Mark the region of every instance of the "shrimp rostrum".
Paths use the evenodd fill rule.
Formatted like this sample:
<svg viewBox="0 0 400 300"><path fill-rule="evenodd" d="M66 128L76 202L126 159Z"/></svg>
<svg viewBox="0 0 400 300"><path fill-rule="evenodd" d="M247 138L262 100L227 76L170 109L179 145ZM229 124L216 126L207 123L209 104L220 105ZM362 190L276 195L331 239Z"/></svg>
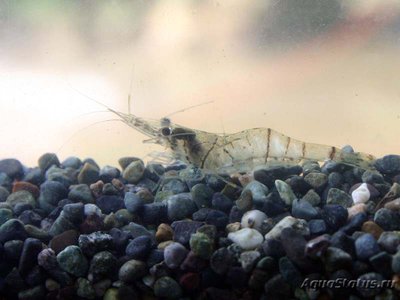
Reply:
<svg viewBox="0 0 400 300"><path fill-rule="evenodd" d="M254 128L231 134L217 134L188 128L171 122L167 117L155 122L143 119L131 114L126 114L107 108L111 112L118 115L124 123L146 135L150 138L148 141L164 146L170 150L173 158L195 166L204 169L220 173L235 172L245 172L253 170L257 166L264 165L271 160L299 162L303 160L310 160L321 161L330 160L365 169L372 168L375 158L371 155L359 152L347 153L336 147L304 142L290 137L269 128Z"/></svg>

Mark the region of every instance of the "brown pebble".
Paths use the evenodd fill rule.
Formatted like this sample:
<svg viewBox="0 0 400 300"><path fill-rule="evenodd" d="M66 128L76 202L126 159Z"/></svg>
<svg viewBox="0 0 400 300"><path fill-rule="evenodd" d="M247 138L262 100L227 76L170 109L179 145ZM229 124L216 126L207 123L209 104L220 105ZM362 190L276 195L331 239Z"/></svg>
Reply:
<svg viewBox="0 0 400 300"><path fill-rule="evenodd" d="M154 197L152 193L146 188L141 188L137 193L138 196L143 200L145 204L149 204L154 202Z"/></svg>
<svg viewBox="0 0 400 300"><path fill-rule="evenodd" d="M78 239L79 235L77 231L75 230L68 230L66 231L53 237L49 243L49 247L54 250L55 253L57 254L62 251L68 246L73 245L78 245Z"/></svg>
<svg viewBox="0 0 400 300"><path fill-rule="evenodd" d="M376 240L378 240L380 236L384 231L381 227L374 222L372 221L366 221L362 226L361 230L364 232L372 234Z"/></svg>
<svg viewBox="0 0 400 300"><path fill-rule="evenodd" d="M398 211L400 210L400 198L398 198L385 204L384 207L391 210Z"/></svg>
<svg viewBox="0 0 400 300"><path fill-rule="evenodd" d="M162 223L158 226L155 236L156 240L159 243L166 241L169 241L173 239L174 230L173 232L173 230L168 224Z"/></svg>
<svg viewBox="0 0 400 300"><path fill-rule="evenodd" d="M95 197L97 198L102 195L102 192L104 185L103 181L100 180L94 183L90 184L90 189Z"/></svg>
<svg viewBox="0 0 400 300"><path fill-rule="evenodd" d="M33 196L33 197L38 198L40 194L39 188L35 185L31 183L23 181L18 181L20 182L15 182L12 189L12 193L23 190L26 191L30 192Z"/></svg>
<svg viewBox="0 0 400 300"><path fill-rule="evenodd" d="M122 191L124 189L124 185L119 179L115 178L113 178L111 182L111 183L117 190Z"/></svg>
<svg viewBox="0 0 400 300"><path fill-rule="evenodd" d="M104 224L102 218L96 214L92 214L88 216L87 216L83 223L81 223L80 228L80 230L81 234L89 234L94 232L103 230L104 226Z"/></svg>

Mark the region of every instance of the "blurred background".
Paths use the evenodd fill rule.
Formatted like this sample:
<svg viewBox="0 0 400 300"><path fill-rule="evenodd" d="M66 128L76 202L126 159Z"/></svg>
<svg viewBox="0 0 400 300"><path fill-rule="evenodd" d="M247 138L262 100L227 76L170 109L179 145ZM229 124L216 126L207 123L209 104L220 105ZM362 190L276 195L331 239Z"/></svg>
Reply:
<svg viewBox="0 0 400 300"><path fill-rule="evenodd" d="M104 112L104 108L95 103L89 97L120 111L128 112L128 94L132 97L130 111L140 117L157 119L189 106L210 101L214 102L173 115L172 122L207 131L231 133L253 127L270 127L300 140L338 146L350 144L357 150L380 156L391 153L400 154L400 86L399 82L400 2L371 0L280 0L258 1L234 0L218 1L138 1L0 0L0 158L15 157L30 167L36 165L38 156L46 152L55 152L61 160L73 154L82 158L92 157L99 163L116 165L118 158L128 155L143 157L154 151L164 151L159 147L141 143L145 137L122 123L110 121L116 117Z"/></svg>

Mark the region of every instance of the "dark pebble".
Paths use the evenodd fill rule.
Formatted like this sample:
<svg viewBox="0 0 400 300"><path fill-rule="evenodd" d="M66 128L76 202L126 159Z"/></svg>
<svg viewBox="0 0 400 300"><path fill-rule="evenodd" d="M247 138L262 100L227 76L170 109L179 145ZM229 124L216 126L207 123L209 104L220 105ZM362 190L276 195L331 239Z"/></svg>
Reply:
<svg viewBox="0 0 400 300"><path fill-rule="evenodd" d="M355 248L357 257L361 260L367 260L372 256L376 254L380 251L380 248L375 238L370 234L366 233L359 237L355 242Z"/></svg>
<svg viewBox="0 0 400 300"><path fill-rule="evenodd" d="M212 208L222 211L226 213L229 213L233 205L233 201L224 195L218 192L212 196Z"/></svg>
<svg viewBox="0 0 400 300"><path fill-rule="evenodd" d="M106 251L112 249L113 244L113 240L111 236L111 235L104 233L99 232L95 232L87 235L80 234L78 241L79 246L84 254L88 256L92 256L96 253L102 251Z"/></svg>
<svg viewBox="0 0 400 300"><path fill-rule="evenodd" d="M24 225L20 220L14 219L10 219L0 226L0 243L4 243L10 240L18 239L23 240L27 237L26 229L25 231Z"/></svg>
<svg viewBox="0 0 400 300"><path fill-rule="evenodd" d="M369 262L375 271L379 272L382 275L386 278L389 279L391 278L393 274L392 269L392 256L386 252L382 251L369 258Z"/></svg>
<svg viewBox="0 0 400 300"><path fill-rule="evenodd" d="M367 214L363 212L361 212L352 217L348 223L344 226L340 228L340 230L349 235L353 234L355 231L360 230L362 226L368 219Z"/></svg>
<svg viewBox="0 0 400 300"><path fill-rule="evenodd" d="M12 158L8 158L10 159L4 159L0 160L0 173L5 173L9 178L14 179L20 179L23 177L24 173L23 167L20 161L17 160Z"/></svg>
<svg viewBox="0 0 400 300"><path fill-rule="evenodd" d="M365 285L366 281L372 282L370 281L380 282L385 279L379 273L371 272L369 273L364 274L357 278L357 281L364 282L364 284L357 285L357 289L361 296L366 298L369 297L373 297L379 294L380 293L382 288L378 286L375 287L377 288L371 288Z"/></svg>
<svg viewBox="0 0 400 300"><path fill-rule="evenodd" d="M318 212L308 201L295 199L292 204L292 217L308 220L314 219L318 218L319 214Z"/></svg>
<svg viewBox="0 0 400 300"><path fill-rule="evenodd" d="M213 189L206 185L207 184L200 183L195 185L194 185L191 190L192 198L196 205L198 209L200 209L206 207L211 207L213 194L214 193Z"/></svg>
<svg viewBox="0 0 400 300"><path fill-rule="evenodd" d="M145 259L148 255L151 249L152 245L152 241L150 237L148 236L141 236L134 239L130 242L129 243L126 248L126 255L133 259Z"/></svg>
<svg viewBox="0 0 400 300"><path fill-rule="evenodd" d="M398 212L385 208L380 208L375 214L374 218L374 222L380 226L383 230L388 231L393 231L400 230L400 215Z"/></svg>
<svg viewBox="0 0 400 300"><path fill-rule="evenodd" d="M331 230L336 230L346 224L348 216L348 212L347 209L340 205L335 205L331 204L333 205L325 205L322 211L322 216L328 226Z"/></svg>
<svg viewBox="0 0 400 300"><path fill-rule="evenodd" d="M141 216L144 224L151 225L149 224L157 225L168 220L168 209L166 204L161 202L157 202L155 203L147 204L143 205L141 213Z"/></svg>
<svg viewBox="0 0 400 300"><path fill-rule="evenodd" d="M25 210L19 215L18 219L22 221L25 225L28 224L30 224L36 226L40 226L40 225L42 218L40 215L35 212L31 210Z"/></svg>
<svg viewBox="0 0 400 300"><path fill-rule="evenodd" d="M96 205L101 209L104 214L109 214L113 212L114 213L120 209L126 208L125 207L124 201L121 197L113 195L104 195L96 199Z"/></svg>
<svg viewBox="0 0 400 300"><path fill-rule="evenodd" d="M234 262L234 258L231 253L227 248L220 248L213 253L210 259L210 266L215 273L222 275L226 273Z"/></svg>
<svg viewBox="0 0 400 300"><path fill-rule="evenodd" d="M339 248L333 247L328 247L324 254L322 258L325 266L325 269L329 272L338 271L336 270L345 269L351 269L352 265L352 258L349 253L346 252Z"/></svg>
<svg viewBox="0 0 400 300"><path fill-rule="evenodd" d="M299 287L303 281L303 277L301 273L287 256L286 256L279 258L279 271L282 276L286 282L290 284L293 287Z"/></svg>
<svg viewBox="0 0 400 300"><path fill-rule="evenodd" d="M18 269L19 271L22 276L26 276L31 269L37 264L37 258L38 254L42 251L42 243L40 240L32 238L27 238L24 242L24 244L19 262L19 266Z"/></svg>
<svg viewBox="0 0 400 300"><path fill-rule="evenodd" d="M144 204L144 202L137 194L130 192L126 192L124 198L124 203L127 210L132 213L138 213L142 208Z"/></svg>
<svg viewBox="0 0 400 300"><path fill-rule="evenodd" d="M397 251L398 247L400 244L400 233L399 233L395 231L393 232L383 232L379 238L378 243L381 248L389 253L393 254Z"/></svg>
<svg viewBox="0 0 400 300"><path fill-rule="evenodd" d="M178 242L185 246L188 246L191 235L195 233L199 227L200 227L205 224L203 222L191 221L176 221L171 224L171 226L174 231L174 238L173 238L175 242Z"/></svg>
<svg viewBox="0 0 400 300"><path fill-rule="evenodd" d="M65 168L79 169L81 167L82 163L81 159L80 159L77 157L71 156L62 161L61 165Z"/></svg>
<svg viewBox="0 0 400 300"><path fill-rule="evenodd" d="M57 254L63 250L68 246L73 245L78 245L78 241L79 233L75 230L67 230L58 235L55 236L50 240L49 247L53 249L55 252Z"/></svg>
<svg viewBox="0 0 400 300"><path fill-rule="evenodd" d="M112 181L112 179L117 178L119 178L121 174L120 170L114 167L106 165L102 168L101 169L99 173L99 179L105 183L108 183Z"/></svg>
<svg viewBox="0 0 400 300"><path fill-rule="evenodd" d="M342 231L338 231L332 235L330 241L333 247L336 247L341 249L353 256L355 256L355 249L354 242L353 238L347 235L343 232Z"/></svg>
<svg viewBox="0 0 400 300"><path fill-rule="evenodd" d="M375 162L375 166L381 173L388 174L399 174L400 172L400 155L387 155L382 158L376 160Z"/></svg>
<svg viewBox="0 0 400 300"><path fill-rule="evenodd" d="M40 169L44 172L54 165L58 167L59 167L60 163L58 158L56 154L54 153L46 153L42 155L41 155L38 160L38 165Z"/></svg>
<svg viewBox="0 0 400 300"><path fill-rule="evenodd" d="M6 242L5 241L3 248L4 254L4 258L7 260L16 261L18 262L22 252L24 242L21 240L10 240Z"/></svg>
<svg viewBox="0 0 400 300"><path fill-rule="evenodd" d="M90 189L88 185L84 184L78 184L71 187L71 188L68 194L68 199L69 199L75 202L81 202L85 204L88 203L93 203L94 201L91 190Z"/></svg>
<svg viewBox="0 0 400 300"><path fill-rule="evenodd" d="M211 209L204 208L199 210L193 214L193 220L198 221L203 221L208 224L216 226L218 230L221 230L225 228L229 221L229 218L224 212L212 209Z"/></svg>
<svg viewBox="0 0 400 300"><path fill-rule="evenodd" d="M327 226L324 220L320 219L309 220L308 224L311 236L316 236L321 235L327 232L328 230Z"/></svg>
<svg viewBox="0 0 400 300"><path fill-rule="evenodd" d="M45 181L40 187L40 195L38 199L39 204L42 209L49 213L56 207L57 207L59 201L67 197L68 191L64 185L62 183L54 181Z"/></svg>

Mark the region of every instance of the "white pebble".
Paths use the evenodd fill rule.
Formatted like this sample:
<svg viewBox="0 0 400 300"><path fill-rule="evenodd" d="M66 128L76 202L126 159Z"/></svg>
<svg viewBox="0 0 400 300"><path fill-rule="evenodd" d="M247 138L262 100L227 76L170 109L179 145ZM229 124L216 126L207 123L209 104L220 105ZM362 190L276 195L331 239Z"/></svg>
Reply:
<svg viewBox="0 0 400 300"><path fill-rule="evenodd" d="M102 216L102 212L101 209L94 204L89 203L84 205L84 212L85 216L88 216L92 214L95 214L101 217Z"/></svg>
<svg viewBox="0 0 400 300"><path fill-rule="evenodd" d="M264 240L262 235L257 230L248 228L244 228L240 230L235 232L233 232L228 234L228 238L235 243L239 245L242 249L247 250L253 250L260 246Z"/></svg>
<svg viewBox="0 0 400 300"><path fill-rule="evenodd" d="M260 231L263 221L267 219L267 215L261 211L259 210L252 210L247 212L242 216L241 223L242 228L253 228Z"/></svg>
<svg viewBox="0 0 400 300"><path fill-rule="evenodd" d="M363 203L367 202L370 198L370 192L366 183L362 183L358 188L353 191L351 195L353 200L354 204Z"/></svg>

